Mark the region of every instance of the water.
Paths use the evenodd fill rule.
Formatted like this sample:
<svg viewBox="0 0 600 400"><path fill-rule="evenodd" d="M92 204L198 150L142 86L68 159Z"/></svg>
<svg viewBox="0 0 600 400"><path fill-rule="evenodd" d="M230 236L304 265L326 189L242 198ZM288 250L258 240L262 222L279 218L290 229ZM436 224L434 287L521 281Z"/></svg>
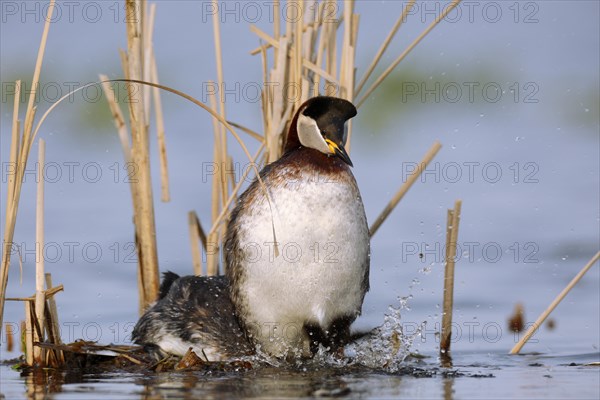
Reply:
<svg viewBox="0 0 600 400"><path fill-rule="evenodd" d="M306 370L262 368L247 372L204 375L200 373L65 375L52 376L48 384L49 397L78 399L170 397L287 396L345 395L350 397L471 398L599 398L599 368L583 364L600 361L600 269L596 264L551 315L555 328L544 325L518 357L505 355L521 336L507 330L507 321L517 301L524 304L526 322L531 323L599 248L599 61L598 1L491 2L486 11L501 6L501 20L491 23L482 3L471 4L473 21L465 4L461 19L437 27L399 67L404 80L377 90L357 115L351 154L369 221L373 220L436 138L445 144L426 175L417 181L372 241L371 287L355 329L366 330L384 324L390 305L402 314L386 321L413 340L410 349L400 348L392 370L337 365L306 366ZM46 185L46 268L66 291L57 295L63 341L82 339L108 343L128 343L137 314L129 184L116 134L105 105L80 98L59 106L40 133L47 141L47 160L55 166ZM158 198L158 173L154 171L160 269L191 274L186 212L196 209L202 221L209 221L211 120L187 103L164 96L173 202L161 205ZM46 86L39 110L45 110L57 87L65 91L69 82L88 83L102 72L121 77L117 49L125 46L125 27L114 19L113 2L101 2L102 18L93 23L83 18L78 7L71 22L66 11L51 29L42 77ZM203 82L214 78L211 41L190 44L181 37L212 38L212 25L202 22L203 3L178 2L176 8L159 1L155 38L161 81L204 100ZM442 368L437 358L442 297L446 210L459 198L463 199L455 289L453 368ZM34 14L9 14L2 23L0 68L4 94L11 89L3 84L31 75L41 28ZM23 284L16 263L11 268L8 297L30 296L34 286L35 179L30 173L25 182L15 240L23 249ZM260 61L246 53L259 43L248 31L248 22L228 20L223 29L225 75L229 85L260 82ZM397 16L402 2L359 3L359 77ZM44 390L41 377L23 377L2 364L0 391L7 399L33 397ZM404 25L383 63L389 63L432 19L420 2L419 12ZM227 116L260 131L259 103L231 96ZM5 185L12 101L3 99L1 121L2 191ZM8 303L4 320L17 328L23 314L22 304ZM7 352L5 336L0 339L0 360L15 358L19 351ZM394 341L389 329L379 345L387 350ZM467 90L471 82L490 91L475 90L472 102ZM233 157L244 167L242 152L232 145ZM460 100L452 102L456 87L464 89ZM270 33L268 20L256 24ZM74 41L84 31L89 41ZM407 351L425 356L404 358ZM402 309L397 298L407 298Z"/></svg>
<svg viewBox="0 0 600 400"><path fill-rule="evenodd" d="M597 399L599 394L600 376L599 365L586 365L598 361L598 354L563 354L557 355L529 354L511 357L499 352L483 353L458 352L453 355L453 368L441 368L434 356L415 361L407 361L404 367L395 373L372 369L307 366L303 368L282 368L262 367L251 371L223 373L178 372L166 373L119 373L93 375L64 374L22 377L2 365L3 393L7 399L32 398L69 399L93 399L100 398L123 399L158 398L300 398L323 397L376 398L434 398L445 399L494 398L535 399L552 398Z"/></svg>
<svg viewBox="0 0 600 400"><path fill-rule="evenodd" d="M562 313L552 314L558 321L554 332L544 327L532 338L520 355L508 356L507 350L521 335L509 332L506 325L492 322L497 311L485 310L491 321L465 321L463 313L473 313L480 306L464 307L455 320L451 359L440 359L437 353L427 350L439 344L438 329L428 328L425 320L418 327L406 316L415 310L410 307L412 299L402 298L387 310L381 326L356 342L347 346L343 358L319 351L313 360L290 363L258 357L252 359L253 370L213 371L144 372L132 373L108 366L109 373L102 373L71 370L64 372L39 371L35 374L23 375L9 368L8 363L0 365L2 380L2 394L8 399L28 398L91 399L106 397L118 399L159 398L185 398L262 397L286 398L323 397L378 398L397 397L459 399L480 397L530 399L556 398L595 399L600 395L600 359L594 329L590 329L571 321ZM575 295L576 303L588 310L592 308ZM569 333L568 339L555 331Z"/></svg>

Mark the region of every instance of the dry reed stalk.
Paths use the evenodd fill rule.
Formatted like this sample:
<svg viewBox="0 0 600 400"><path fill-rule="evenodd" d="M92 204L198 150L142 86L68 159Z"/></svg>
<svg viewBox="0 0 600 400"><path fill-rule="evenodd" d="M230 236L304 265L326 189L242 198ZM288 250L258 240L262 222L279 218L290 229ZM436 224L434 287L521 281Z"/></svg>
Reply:
<svg viewBox="0 0 600 400"><path fill-rule="evenodd" d="M200 231L201 229L199 223L198 217L194 211L190 211L188 214L188 222L190 242L192 252L192 256L194 275L198 276L202 276L202 251L200 247L201 239Z"/></svg>
<svg viewBox="0 0 600 400"><path fill-rule="evenodd" d="M448 210L447 232L446 239L446 262L444 284L444 294L441 335L440 353L447 356L450 352L452 319L454 284L454 273L458 234L462 201L456 200L453 210Z"/></svg>
<svg viewBox="0 0 600 400"><path fill-rule="evenodd" d="M403 10L402 14L401 14L386 38L380 47L378 51L360 81L355 90L356 94L360 93L366 83L383 55L402 24L406 19L409 13L412 9L416 0L410 0L406 5Z"/></svg>
<svg viewBox="0 0 600 400"><path fill-rule="evenodd" d="M340 24L335 21L322 22L325 8L337 7L335 2L327 1L320 4L318 13L306 12L294 22L289 17L286 21L285 32L280 32L279 19L274 25L273 37L253 25L249 29L268 44L252 51L251 54L263 53L263 67L266 63L266 49L274 48L273 65L269 72L264 72L265 81L276 82L280 85L274 88L265 88L262 95L267 159L268 164L280 158L285 141L285 134L289 120L301 103L311 96L319 93L319 82L323 79L329 84L339 86L338 96L352 100L354 73L354 51L359 18L353 11L353 2L346 2L344 9L345 20L343 37L341 71L337 70L336 34ZM307 10L308 4L294 1L293 5L295 10Z"/></svg>
<svg viewBox="0 0 600 400"><path fill-rule="evenodd" d="M358 26L359 16L353 13L354 3L350 2L344 8L344 37L341 57L342 63L340 74L340 80L342 84L339 96L350 101L354 101L355 69L355 57L356 41L358 33ZM347 124L346 150L350 153L351 149L351 143L353 122L351 119Z"/></svg>
<svg viewBox="0 0 600 400"><path fill-rule="evenodd" d="M239 129L261 143L265 142L264 141L264 137L258 133L244 126L231 121L227 121L230 125L234 127Z"/></svg>
<svg viewBox="0 0 600 400"><path fill-rule="evenodd" d="M60 285L45 290L45 295L47 299L48 299L53 296L57 293L64 290L64 285L60 284ZM7 297L6 299L7 301L11 301L30 302L35 303L35 295L28 297Z"/></svg>
<svg viewBox="0 0 600 400"><path fill-rule="evenodd" d="M122 147L125 163L131 165L135 168L135 164L133 164L132 159L131 143L129 134L122 111L117 102L115 93L110 85L110 81L106 75L100 74L99 76L109 105ZM138 312L141 316L145 310L146 306L145 294L143 276L141 264L141 259L138 259L138 266L136 274L138 290ZM134 225L135 223L135 207L137 196L137 177L129 180L130 191L132 198L132 204L134 207ZM120 52L123 70L125 71L125 75L128 76L128 63L126 53ZM140 254L138 237L136 231L135 238L136 247L138 247L138 258Z"/></svg>
<svg viewBox="0 0 600 400"><path fill-rule="evenodd" d="M219 269L218 259L220 250L219 237L218 232L210 232L207 237L207 247L206 251L207 261L207 276L213 276L218 275Z"/></svg>
<svg viewBox="0 0 600 400"><path fill-rule="evenodd" d="M33 365L34 361L33 346L33 332L32 313L32 309L31 302L25 300L24 304L25 310L25 329L24 333L25 337L24 344L25 342L25 351L26 361L27 365Z"/></svg>
<svg viewBox="0 0 600 400"><path fill-rule="evenodd" d="M35 304L35 313L40 327L39 334L33 337L36 342L44 342L45 318L45 306L46 300L44 290L45 277L43 248L44 248L44 180L43 174L45 162L45 140L39 139L38 144L37 187L36 214L36 281ZM34 349L34 362L39 365L44 365L43 358L43 351L38 345Z"/></svg>
<svg viewBox="0 0 600 400"><path fill-rule="evenodd" d="M170 202L170 196L168 168L164 120L160 92L159 88L153 87L153 96L157 134L158 149L159 153L161 184L161 200L164 202ZM153 56L151 81L158 84L158 76L156 62Z"/></svg>
<svg viewBox="0 0 600 400"><path fill-rule="evenodd" d="M62 342L60 335L60 329L59 325L58 312L55 300L53 296L47 296L47 309L50 315L51 319L51 323L47 324L50 334L48 335L51 339L51 343L60 345ZM45 273L45 280L47 291L53 287L52 278L50 273ZM59 364L64 364L64 355L61 349L56 352Z"/></svg>
<svg viewBox="0 0 600 400"><path fill-rule="evenodd" d="M140 84L158 88L177 95L191 102L211 114L211 116L219 121L219 123L223 124L228 132L234 137L240 146L248 160L252 160L254 159L250 154L248 149L244 142L231 124L211 108L193 97L185 93L164 85L137 80L125 79L111 79L106 82L123 82ZM98 83L90 83L90 84L82 86L64 96L56 103L52 105L40 120L36 129L36 131L52 109L61 101L78 91ZM258 174L258 169L256 166L252 165L254 172ZM258 176L258 180L261 185L265 184ZM247 132L254 133L247 128L243 129ZM252 136L258 136L255 132Z"/></svg>
<svg viewBox="0 0 600 400"><path fill-rule="evenodd" d="M15 94L12 127L12 138L10 154L10 159L15 167L15 174L12 184L9 177L7 197L3 246L2 260L0 276L0 330L3 325L3 317L10 260L17 214L23 178L30 149L33 141L32 130L36 108L34 104L39 84L39 80L50 26L54 14L55 0L50 0L47 11L33 75L25 117L25 123L21 136L19 133L21 125L18 119L20 94L20 81L18 81Z"/></svg>
<svg viewBox="0 0 600 400"><path fill-rule="evenodd" d="M20 186L15 178L17 174L19 157L19 141L20 123L18 119L19 109L19 103L21 88L21 82L19 79L16 84L13 113L13 118L9 165L14 167L14 172L8 176L7 188L6 211L6 219L4 233L1 271L0 302L0 325L2 324L6 290L8 278L8 270L10 263L10 257L16 219L16 214L18 206L18 198L14 198L17 190L17 186Z"/></svg>
<svg viewBox="0 0 600 400"><path fill-rule="evenodd" d="M212 227L211 232L219 227L226 219L227 211L232 203L237 197L237 195L252 168L248 168L244 170L241 178L236 185L226 203L225 207L219 215L214 222ZM265 147L265 143L263 142L252 159L251 163L256 165L258 158Z"/></svg>
<svg viewBox="0 0 600 400"><path fill-rule="evenodd" d="M587 272L600 258L600 251L598 251L592 258L578 273L560 293L556 297L543 313L539 316L532 326L527 330L525 334L511 350L509 354L518 354L522 348L549 315L558 305L570 291L581 279Z"/></svg>
<svg viewBox="0 0 600 400"><path fill-rule="evenodd" d="M20 120L18 119L19 113L21 86L21 81L17 79L16 84L15 95L13 105L13 117L12 121L11 144L9 160L9 165L15 167L15 173L9 174L7 185L7 205L13 201L16 181L15 179L19 149Z"/></svg>
<svg viewBox="0 0 600 400"><path fill-rule="evenodd" d="M12 324L6 324L5 330L6 340L6 351L8 352L12 352L14 348L14 335L13 328Z"/></svg>
<svg viewBox="0 0 600 400"><path fill-rule="evenodd" d="M418 44L425 36L447 16L449 12L453 10L460 2L462 0L453 0L420 35L415 39L411 43L390 65L374 82L356 104L357 108L361 106L375 89L379 86L396 67Z"/></svg>
<svg viewBox="0 0 600 400"><path fill-rule="evenodd" d="M212 192L211 201L211 219L213 222L219 213L219 198L222 192L219 188L220 179L218 173L213 173L211 182L212 186L211 188ZM212 118L213 130L213 138L214 142L213 151L213 168L217 168L221 153L219 149L220 137L219 121L214 117ZM213 110L217 110L217 100L214 91L209 92L209 100L210 106ZM208 85L213 85L216 83L209 80Z"/></svg>
<svg viewBox="0 0 600 400"><path fill-rule="evenodd" d="M228 157L227 142L227 137L224 125L217 124L215 131L216 138L215 143L215 151L218 156L213 160L218 170L218 176L220 180L219 185L221 204L220 206L223 207L225 200L228 196L228 190L227 175L225 169ZM223 72L222 51L219 14L214 12L212 17L213 27L213 35L215 50L215 58L217 74L217 84L219 96L218 98L218 111L220 116L226 120L225 104L225 100L223 96L223 91L225 82ZM212 0L212 4L215 9L219 9L217 0ZM216 196L215 192L212 196ZM213 109L217 110L214 106Z"/></svg>
<svg viewBox="0 0 600 400"><path fill-rule="evenodd" d="M156 8L155 5L151 5L149 13L146 7L146 0L140 0L141 9L138 13L141 17L138 25L141 32L141 48L142 80L147 81L151 81L151 62L153 57L152 40L155 12ZM151 104L151 95L152 87L144 85L141 88L143 98L144 116L146 126L149 126L150 122Z"/></svg>
<svg viewBox="0 0 600 400"><path fill-rule="evenodd" d="M143 90L133 90L133 86L129 86L129 109L130 113L132 144L132 160L137 170L137 187L135 191L134 212L134 219L136 231L136 243L138 250L139 280L142 286L140 290L143 295L141 307L144 308L157 299L159 288L159 279L153 199L149 158L149 145L148 128L144 111ZM136 17L126 19L128 49L127 54L127 70L129 78L133 80L139 80L144 76L143 65L144 56L143 51L143 3L139 0L126 0L126 7L127 15Z"/></svg>
<svg viewBox="0 0 600 400"><path fill-rule="evenodd" d="M438 152L442 146L437 140L431 147L418 165L417 169L411 173L403 184L373 223L369 229L371 238L377 231L382 224L394 209L399 202L418 178Z"/></svg>
<svg viewBox="0 0 600 400"><path fill-rule="evenodd" d="M31 366L34 365L42 367L63 365L64 361L64 356L62 352L55 350L49 351L42 345L46 342L45 336L51 344L60 344L60 332L58 324L58 315L53 297L55 294L64 289L63 284L56 287L51 287L52 283L50 274L45 274L42 284L41 296L45 299L43 307L41 309L38 303L40 298L39 281L39 275L36 270L36 291L34 295L26 298L6 298L7 301L20 301L25 303L25 321L21 328L23 332L25 348L21 350L26 354L26 363ZM43 290L44 280L46 284L47 290ZM43 332L47 333L46 337Z"/></svg>
<svg viewBox="0 0 600 400"><path fill-rule="evenodd" d="M221 148L222 144L222 137L221 126L216 118L212 118L214 139L213 154L213 168L216 169L212 176L211 214L213 225L221 210L225 211L223 204L220 200L225 194L223 187L224 182L221 171L223 168L222 159L223 153ZM208 233L205 249L206 253L207 275L210 276L218 274L218 240L219 236L218 232L212 231ZM218 100L213 90L209 96L210 105L213 110L217 110L217 104ZM209 84L216 84L209 80ZM224 117L220 114L221 118Z"/></svg>
<svg viewBox="0 0 600 400"><path fill-rule="evenodd" d="M20 323L20 331L21 333L19 343L20 341L20 351L23 355L24 354L26 353L25 344L25 340L26 322L25 320L21 320Z"/></svg>
<svg viewBox="0 0 600 400"><path fill-rule="evenodd" d="M149 124L150 108L151 103L150 98L150 91L152 95L152 102L154 106L155 121L157 133L157 140L159 156L160 177L161 187L161 202L170 202L167 154L164 122L164 118L160 93L160 89L156 87L144 86L144 87L145 114L147 126ZM154 3L149 6L148 23L143 20L144 54L144 80L154 83L158 83L158 74L153 43L153 39L154 25L156 13L156 4ZM146 9L145 0L143 2L144 11Z"/></svg>
<svg viewBox="0 0 600 400"><path fill-rule="evenodd" d="M99 76L102 86L104 92L116 127L121 144L125 161L127 163L131 163L131 147L128 130L125 121L122 111L117 102L115 93L110 84L108 77L101 73ZM132 193L135 187L132 183L131 187Z"/></svg>

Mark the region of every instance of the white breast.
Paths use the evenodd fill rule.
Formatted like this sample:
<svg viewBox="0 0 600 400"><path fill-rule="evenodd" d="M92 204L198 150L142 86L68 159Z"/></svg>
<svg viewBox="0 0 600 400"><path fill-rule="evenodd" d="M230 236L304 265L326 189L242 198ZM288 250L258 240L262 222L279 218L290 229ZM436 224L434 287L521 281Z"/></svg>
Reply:
<svg viewBox="0 0 600 400"><path fill-rule="evenodd" d="M334 318L344 316L357 316L360 312L364 295L363 279L368 265L369 237L364 208L357 188L346 180L332 181L323 176L304 177L304 181L270 188L272 208L261 195L239 217L239 231L240 247L245 250L246 258L241 267L245 270L241 291L247 294L248 316L245 324L252 325L255 331L263 332L261 340L266 343L274 336L284 336L293 341L305 322L317 323L324 329L328 328ZM279 255L276 255L272 223L274 225ZM287 175L283 169L280 174Z"/></svg>

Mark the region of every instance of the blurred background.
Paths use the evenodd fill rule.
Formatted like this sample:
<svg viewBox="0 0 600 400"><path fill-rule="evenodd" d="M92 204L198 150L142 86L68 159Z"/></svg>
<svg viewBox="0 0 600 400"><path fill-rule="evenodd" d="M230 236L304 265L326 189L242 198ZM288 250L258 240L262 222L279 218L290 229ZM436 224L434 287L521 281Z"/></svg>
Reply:
<svg viewBox="0 0 600 400"><path fill-rule="evenodd" d="M599 248L600 82L600 3L593 1L511 2L465 1L423 40L360 109L354 123L351 158L371 223L436 139L445 146L372 240L371 287L356 329L367 329L381 324L389 306L398 307L405 297L408 309L401 311L406 333L427 322L415 349L425 353L435 351L439 343L436 335L441 321L446 213L457 198L463 200L455 288L455 351L508 351L519 337L508 330L507 320L517 302L523 302L526 321L531 323ZM80 339L125 343L137 318L137 289L131 201L126 166L108 106L97 85L75 94L54 110L39 133L46 141L46 269L66 290L56 296L64 341ZM162 271L192 274L186 212L195 210L208 227L213 136L211 119L205 112L182 99L165 92L163 96L172 202L161 204L155 139L151 143L159 262ZM68 91L97 80L100 72L114 78L123 77L118 50L126 48L124 3L115 1L60 3L49 36L41 78L38 116ZM154 40L160 82L207 102L207 81L217 80L209 2L158 1ZM261 57L248 54L260 41L248 29L252 22L267 32L272 32L272 2L220 2L227 118L262 132L259 88L263 86ZM2 1L0 33L2 221L3 227L14 81L31 82L47 3ZM595 265L552 315L554 327L543 327L525 349L546 352L598 352L600 329L600 268ZM22 246L23 272L13 256L7 296L30 296L35 290L35 157L38 145L34 145L20 205L14 242ZM356 11L361 15L357 54L357 83L405 5L403 1L356 1ZM431 23L447 2L428 1L418 3L379 64L381 72ZM24 314L21 303L6 304L5 322L17 326ZM248 163L234 139L229 141L239 175ZM3 337L0 357L17 356L6 352ZM251 154L259 146L248 139Z"/></svg>

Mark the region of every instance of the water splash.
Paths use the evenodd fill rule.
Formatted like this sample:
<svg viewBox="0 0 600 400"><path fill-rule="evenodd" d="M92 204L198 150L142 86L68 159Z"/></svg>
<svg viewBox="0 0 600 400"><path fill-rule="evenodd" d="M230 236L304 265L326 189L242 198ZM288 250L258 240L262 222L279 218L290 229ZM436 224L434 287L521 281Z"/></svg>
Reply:
<svg viewBox="0 0 600 400"><path fill-rule="evenodd" d="M389 312L385 314L383 324L354 342L346 346L345 353L352 360L350 364L358 365L378 369L383 369L389 372L397 372L401 368L404 361L409 354L414 340L420 336L424 328L425 321L413 332L409 333L405 332L401 320L401 311L408 308L407 305L408 298L399 298L400 303L399 307L389 306L388 310Z"/></svg>
<svg viewBox="0 0 600 400"><path fill-rule="evenodd" d="M341 368L354 366L363 367L394 373L404 367L403 363L410 354L414 340L421 336L426 324L425 320L415 328L414 324L405 327L401 320L401 311L410 310L409 302L412 298L412 294L405 297L398 297L398 306L389 306L388 311L384 316L383 323L344 347L344 355L329 350L321 345L312 359L303 358L299 350L297 356L286 359L275 358L262 351L258 344L255 355L249 356L248 360L275 367L293 366L302 369L311 369L326 367L337 367Z"/></svg>

